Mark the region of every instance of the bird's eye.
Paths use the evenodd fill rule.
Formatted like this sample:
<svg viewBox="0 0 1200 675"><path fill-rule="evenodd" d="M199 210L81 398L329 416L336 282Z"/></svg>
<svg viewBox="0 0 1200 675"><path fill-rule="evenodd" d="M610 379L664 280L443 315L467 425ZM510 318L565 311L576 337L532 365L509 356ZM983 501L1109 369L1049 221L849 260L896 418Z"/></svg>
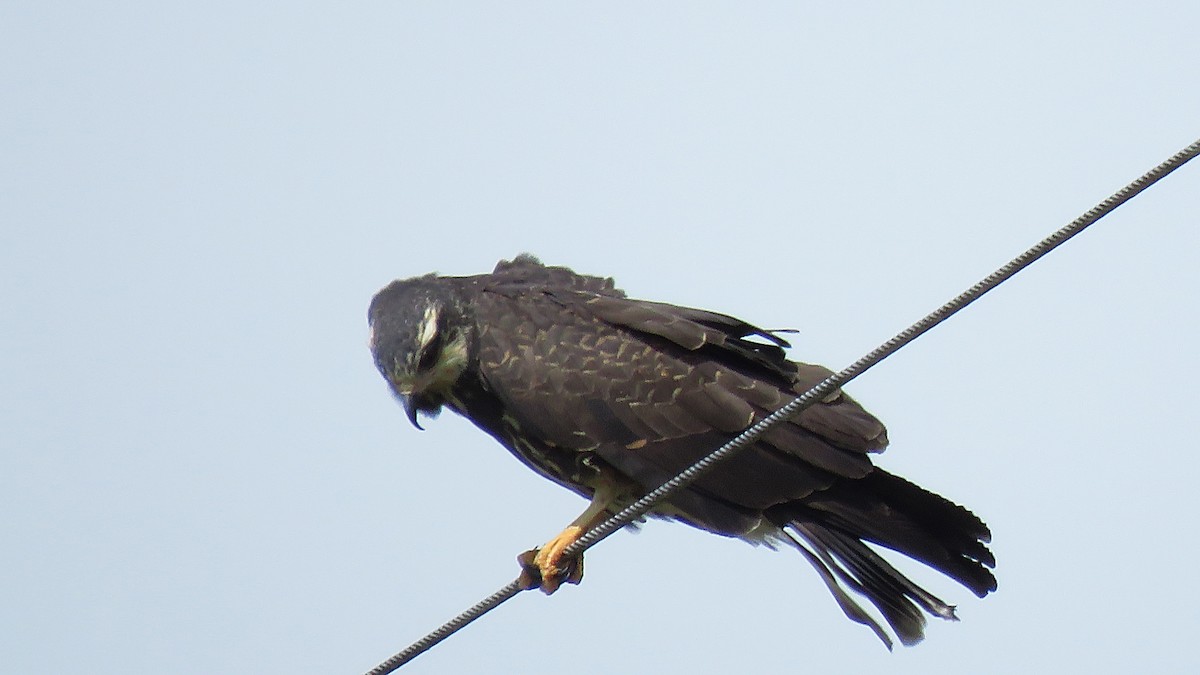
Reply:
<svg viewBox="0 0 1200 675"><path fill-rule="evenodd" d="M433 337L424 347L421 351L418 362L417 369L418 372L424 372L430 369L437 363L442 347L442 336L439 331Z"/></svg>

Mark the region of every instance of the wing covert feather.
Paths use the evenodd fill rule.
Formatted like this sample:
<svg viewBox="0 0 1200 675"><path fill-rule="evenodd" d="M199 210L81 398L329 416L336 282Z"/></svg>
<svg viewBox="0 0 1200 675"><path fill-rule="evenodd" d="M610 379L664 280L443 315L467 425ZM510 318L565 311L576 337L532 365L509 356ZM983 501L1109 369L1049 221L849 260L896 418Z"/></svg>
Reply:
<svg viewBox="0 0 1200 675"><path fill-rule="evenodd" d="M807 364L773 363L775 345L746 341L742 335L771 335L733 319L696 310L693 316L713 322L724 320L731 334L688 318L686 309L558 289L513 292L499 288L480 294L475 311L480 328L479 363L484 380L524 429L534 430L553 446L591 452L648 490L699 460L757 420L792 399L808 381L819 382L828 371ZM695 512L705 500L672 500L691 519L709 527L746 517L745 509L760 510L828 488L839 477L863 477L873 468L864 452L882 448L883 426L844 394L803 412L796 420L773 429L761 442L742 451L688 489L723 503L716 513Z"/></svg>

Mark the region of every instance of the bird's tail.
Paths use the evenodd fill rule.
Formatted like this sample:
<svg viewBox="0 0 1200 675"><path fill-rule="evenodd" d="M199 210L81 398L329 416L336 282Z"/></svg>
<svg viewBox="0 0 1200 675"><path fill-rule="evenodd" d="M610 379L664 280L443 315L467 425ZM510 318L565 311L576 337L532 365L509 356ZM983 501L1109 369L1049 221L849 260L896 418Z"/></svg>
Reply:
<svg viewBox="0 0 1200 675"><path fill-rule="evenodd" d="M867 598L883 616L903 645L911 645L923 640L926 619L921 610L945 619L956 620L953 608L907 578L864 542L870 542L889 548L921 562L953 578L981 597L996 589L996 579L989 570L996 562L985 544L990 540L990 531L980 519L966 509L894 475L876 469L864 479L846 482L812 496L770 508L766 516L785 533L818 571L848 618L871 627L890 649L893 643L880 624L856 602L847 589Z"/></svg>

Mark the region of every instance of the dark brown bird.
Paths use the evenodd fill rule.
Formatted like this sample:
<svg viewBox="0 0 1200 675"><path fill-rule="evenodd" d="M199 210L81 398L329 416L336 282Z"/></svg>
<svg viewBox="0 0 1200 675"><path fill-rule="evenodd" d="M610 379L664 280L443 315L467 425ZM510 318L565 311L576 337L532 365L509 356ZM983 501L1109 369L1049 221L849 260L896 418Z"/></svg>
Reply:
<svg viewBox="0 0 1200 675"><path fill-rule="evenodd" d="M393 282L378 293L370 305L371 348L377 366L419 429L418 414L435 415L444 405L471 420L533 470L591 500L584 513L525 562L546 593L582 577L581 561L564 559L562 551L595 524L693 464L749 426L833 374L824 367L788 360L780 336L724 314L628 298L607 279L582 275L523 256L499 263L491 274L465 277L426 276ZM870 457L888 444L885 426L846 394L836 392L773 430L656 508L653 514L754 543L793 546L814 566L848 618L871 627L890 649L892 640L877 620L854 600L855 594L870 600L904 645L922 640L926 613L954 620L954 608L918 586L882 558L867 542L900 552L951 577L981 597L996 588L988 527L968 510L873 465Z"/></svg>

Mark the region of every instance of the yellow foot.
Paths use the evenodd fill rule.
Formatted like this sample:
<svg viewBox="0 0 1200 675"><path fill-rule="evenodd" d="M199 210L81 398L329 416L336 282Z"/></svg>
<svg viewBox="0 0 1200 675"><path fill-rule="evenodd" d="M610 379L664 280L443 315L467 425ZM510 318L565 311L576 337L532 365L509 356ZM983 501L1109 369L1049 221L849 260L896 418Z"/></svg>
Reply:
<svg viewBox="0 0 1200 675"><path fill-rule="evenodd" d="M579 584L583 576L583 564L582 555L564 559L563 551L583 535L584 529L578 526L572 525L540 548L530 550L517 557L522 567L520 582L525 589L539 588L548 595L553 593L564 583Z"/></svg>

